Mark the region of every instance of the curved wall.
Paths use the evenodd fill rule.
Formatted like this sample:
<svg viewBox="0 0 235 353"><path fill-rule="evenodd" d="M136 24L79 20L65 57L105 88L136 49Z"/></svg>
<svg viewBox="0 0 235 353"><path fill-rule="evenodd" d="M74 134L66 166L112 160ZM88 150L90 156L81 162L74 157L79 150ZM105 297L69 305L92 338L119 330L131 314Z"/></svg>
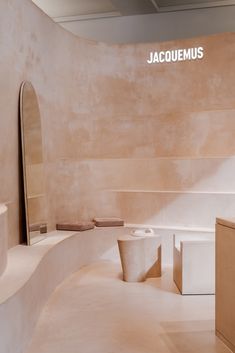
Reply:
<svg viewBox="0 0 235 353"><path fill-rule="evenodd" d="M9 247L19 243L19 225L20 221L18 159L18 95L20 84L23 80L31 80L37 92L42 118L43 143L46 162L49 228L53 229L57 221L71 221L77 219L89 219L95 216L123 216L128 223L142 223L170 227L213 227L215 215L228 217L233 213L235 204L235 187L232 175L235 168L233 156L235 151L234 128L235 106L233 92L235 77L234 56L235 52L234 33L157 44L119 45L113 46L80 39L67 32L54 23L29 0L9 0L0 3L0 31L4 34L1 39L0 74L0 100L3 118L0 122L0 157L1 167L0 180L3 187L0 191L0 200L7 204L9 212ZM204 45L205 57L200 61L147 66L146 60L151 50L191 47Z"/></svg>
<svg viewBox="0 0 235 353"><path fill-rule="evenodd" d="M15 0L0 1L0 25L1 39L0 48L1 52L0 59L0 99L1 109L0 130L0 160L1 166L0 181L1 185L0 194L0 200L7 205L9 214L9 248L20 242L21 213L22 205L21 185L19 183L19 138L18 115L18 101L20 85L23 80L31 81L38 95L42 121L44 153L46 162L49 228L54 228L55 224L57 201L55 178L59 161L67 158L68 143L71 138L70 133L72 121L77 118L78 113L82 115L91 111L95 100L91 98L93 87L93 78L98 73L101 66L100 57L104 55L108 49L105 45L79 39L67 32L56 24L40 10L29 0L20 1Z"/></svg>
<svg viewBox="0 0 235 353"><path fill-rule="evenodd" d="M69 122L70 141L65 152L68 157L58 162L57 184L62 187L57 192L57 217L63 221L67 219L73 220L79 215L85 218L91 218L95 216L121 216L130 224L145 224L161 228L168 228L170 234L176 229L193 229L214 230L215 216L222 215L229 217L233 216L235 207L235 182L232 176L235 170L235 141L233 137L235 125L235 106L233 94L233 88L235 81L235 64L233 58L235 53L234 33L174 42L114 46L110 47L109 57L104 51L99 74L93 77L93 87L89 98L95 102L92 113L79 114ZM150 51L193 47L204 46L204 58L200 60L157 65L147 65L146 61Z"/></svg>

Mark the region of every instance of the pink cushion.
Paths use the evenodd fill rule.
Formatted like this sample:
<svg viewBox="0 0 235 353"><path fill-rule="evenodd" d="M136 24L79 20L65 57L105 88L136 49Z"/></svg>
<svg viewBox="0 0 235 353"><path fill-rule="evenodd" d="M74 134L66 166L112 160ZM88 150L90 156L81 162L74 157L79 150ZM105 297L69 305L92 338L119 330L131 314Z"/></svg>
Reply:
<svg viewBox="0 0 235 353"><path fill-rule="evenodd" d="M56 229L59 230L76 231L83 231L91 229L95 228L94 227L94 223L92 222L79 222L75 223L60 223L56 224Z"/></svg>
<svg viewBox="0 0 235 353"><path fill-rule="evenodd" d="M122 219L118 218L94 218L95 226L100 227L111 227L120 226L124 226L124 221Z"/></svg>
<svg viewBox="0 0 235 353"><path fill-rule="evenodd" d="M40 231L41 234L46 233L47 233L47 224L45 223L41 223L43 224L37 223L39 224L30 224L29 227L29 231L31 232Z"/></svg>

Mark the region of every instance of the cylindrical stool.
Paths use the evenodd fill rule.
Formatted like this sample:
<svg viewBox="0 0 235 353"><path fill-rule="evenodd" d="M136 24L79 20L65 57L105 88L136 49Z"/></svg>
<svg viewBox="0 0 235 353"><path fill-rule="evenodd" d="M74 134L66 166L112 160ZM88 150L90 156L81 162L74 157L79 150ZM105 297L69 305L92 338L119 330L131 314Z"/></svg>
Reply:
<svg viewBox="0 0 235 353"><path fill-rule="evenodd" d="M157 235L152 235L140 237L141 236L135 237L131 235L125 235L118 238L118 244L120 255L123 272L123 280L129 282L140 282L145 280L146 278L157 277L161 276L161 237Z"/></svg>

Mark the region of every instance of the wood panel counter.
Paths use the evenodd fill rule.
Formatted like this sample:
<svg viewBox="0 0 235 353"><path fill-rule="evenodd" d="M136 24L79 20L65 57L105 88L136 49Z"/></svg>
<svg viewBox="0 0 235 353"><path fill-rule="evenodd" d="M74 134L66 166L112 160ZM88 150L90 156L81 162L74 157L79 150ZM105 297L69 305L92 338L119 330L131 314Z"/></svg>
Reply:
<svg viewBox="0 0 235 353"><path fill-rule="evenodd" d="M235 352L235 219L223 219L217 218L216 221L216 333L233 352Z"/></svg>

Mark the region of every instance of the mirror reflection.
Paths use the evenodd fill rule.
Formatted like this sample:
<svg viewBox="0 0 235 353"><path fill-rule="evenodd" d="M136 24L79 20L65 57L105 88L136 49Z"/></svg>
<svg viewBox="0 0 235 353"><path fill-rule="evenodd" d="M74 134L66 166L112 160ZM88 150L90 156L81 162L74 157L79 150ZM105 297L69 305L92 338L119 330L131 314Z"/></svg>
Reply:
<svg viewBox="0 0 235 353"><path fill-rule="evenodd" d="M43 151L42 142L41 121L39 107L36 93L31 83L26 81L21 84L20 99L20 112L21 130L22 152L24 188L24 192L26 220L27 244L31 245L43 239L47 230L46 200L44 174Z"/></svg>

